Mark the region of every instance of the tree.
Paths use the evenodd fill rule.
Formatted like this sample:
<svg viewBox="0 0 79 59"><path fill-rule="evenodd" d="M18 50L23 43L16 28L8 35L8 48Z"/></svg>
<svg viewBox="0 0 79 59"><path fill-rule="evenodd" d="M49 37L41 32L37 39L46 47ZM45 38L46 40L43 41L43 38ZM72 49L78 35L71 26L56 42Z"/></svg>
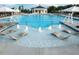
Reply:
<svg viewBox="0 0 79 59"><path fill-rule="evenodd" d="M31 10L27 9L22 9L21 12L26 13L31 13Z"/></svg>
<svg viewBox="0 0 79 59"><path fill-rule="evenodd" d="M15 9L15 7L14 7L10 9Z"/></svg>
<svg viewBox="0 0 79 59"><path fill-rule="evenodd" d="M58 10L60 10L72 7L73 5L71 3L70 5L60 6L57 7Z"/></svg>
<svg viewBox="0 0 79 59"><path fill-rule="evenodd" d="M48 9L48 13L52 13L57 11L57 8L55 6L52 6L48 7L47 11Z"/></svg>
<svg viewBox="0 0 79 59"><path fill-rule="evenodd" d="M74 5L79 7L79 4L76 4Z"/></svg>
<svg viewBox="0 0 79 59"><path fill-rule="evenodd" d="M23 4L21 7L22 11L24 8Z"/></svg>
<svg viewBox="0 0 79 59"><path fill-rule="evenodd" d="M48 13L59 12L57 11L61 10L72 7L74 5L70 4L68 5L55 7L56 6L49 6L48 9Z"/></svg>
<svg viewBox="0 0 79 59"><path fill-rule="evenodd" d="M21 10L21 6L20 5L18 9Z"/></svg>

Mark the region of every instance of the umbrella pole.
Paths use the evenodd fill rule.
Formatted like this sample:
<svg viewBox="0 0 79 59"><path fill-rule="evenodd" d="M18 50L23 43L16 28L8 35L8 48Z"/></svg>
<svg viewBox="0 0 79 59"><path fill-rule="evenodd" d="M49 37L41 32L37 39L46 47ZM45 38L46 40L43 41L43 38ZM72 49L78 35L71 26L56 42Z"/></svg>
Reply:
<svg viewBox="0 0 79 59"><path fill-rule="evenodd" d="M71 22L73 25L73 16L74 12L72 12L71 15Z"/></svg>

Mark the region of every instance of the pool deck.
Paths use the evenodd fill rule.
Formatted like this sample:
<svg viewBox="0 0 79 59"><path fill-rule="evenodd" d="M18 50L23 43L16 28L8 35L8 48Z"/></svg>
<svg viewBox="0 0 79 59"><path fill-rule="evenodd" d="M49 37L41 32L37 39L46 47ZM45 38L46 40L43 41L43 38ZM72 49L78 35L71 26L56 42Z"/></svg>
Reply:
<svg viewBox="0 0 79 59"><path fill-rule="evenodd" d="M56 47L52 48L29 48L21 46L20 46L9 44L3 45L5 44L0 44L0 47L3 47L1 48L0 49L0 55L79 55L79 45L75 45L68 47L60 48L62 47L54 48Z"/></svg>
<svg viewBox="0 0 79 59"><path fill-rule="evenodd" d="M21 38L18 40L13 40L9 38L8 39L8 35L10 35L15 36L19 34L17 33L23 32L25 28L25 26L21 25L20 24L20 29L17 29L16 26L14 26L4 31L5 33L9 31L7 30L13 29L11 30L16 30L16 32L10 33L5 36L0 36L0 54L3 55L21 55L19 54L25 55L23 54L28 55L42 55L40 54L44 55L49 54L51 55L52 54L56 55L54 54L59 55L67 55L65 54L69 55L74 54L72 55L77 54L79 54L79 37L77 36L71 35L68 39L64 40L59 39L51 35L51 33L57 31L60 32L60 30L58 31L58 28L55 28L56 26L51 29L53 30L43 29L43 32L38 32L38 29L36 29L29 27L29 31L27 31L28 35L26 35L26 36ZM63 33L63 35L67 35L67 33Z"/></svg>
<svg viewBox="0 0 79 59"><path fill-rule="evenodd" d="M39 32L38 29L37 29L30 27L29 26L29 31L26 31L28 34L26 36L22 37L21 37L17 40L11 40L13 39L9 38L9 35L14 36L16 36L20 33L25 31L25 28L27 26L23 25L20 25L20 27L18 30L16 24L15 26L13 26L4 31L4 32L8 34L4 36L0 36L0 55L79 55L79 34L78 36L70 34L64 33L57 27L59 26L52 26L52 30L48 30L48 28L44 29L42 29L42 32ZM50 34L54 32L60 32L61 34L61 31L63 36L70 35L70 37L68 39L64 40L62 40ZM15 30L15 32L9 33L9 30ZM69 28L65 28L71 30L72 28L71 29Z"/></svg>

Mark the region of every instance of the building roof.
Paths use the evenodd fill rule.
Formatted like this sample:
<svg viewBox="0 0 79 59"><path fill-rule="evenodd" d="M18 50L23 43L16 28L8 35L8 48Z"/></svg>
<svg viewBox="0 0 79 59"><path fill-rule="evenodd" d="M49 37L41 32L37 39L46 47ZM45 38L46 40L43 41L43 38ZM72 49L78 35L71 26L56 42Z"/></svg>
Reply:
<svg viewBox="0 0 79 59"><path fill-rule="evenodd" d="M64 12L79 12L79 7L77 6L72 6L72 7L62 10Z"/></svg>
<svg viewBox="0 0 79 59"><path fill-rule="evenodd" d="M30 9L46 9L46 8L42 6L39 6L35 7Z"/></svg>

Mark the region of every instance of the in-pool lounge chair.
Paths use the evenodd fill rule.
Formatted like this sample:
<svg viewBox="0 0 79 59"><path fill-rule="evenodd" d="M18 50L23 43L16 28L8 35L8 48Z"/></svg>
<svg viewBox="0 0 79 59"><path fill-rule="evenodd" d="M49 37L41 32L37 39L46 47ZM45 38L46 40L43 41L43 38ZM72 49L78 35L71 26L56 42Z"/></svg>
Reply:
<svg viewBox="0 0 79 59"><path fill-rule="evenodd" d="M28 34L26 32L22 32L17 35L21 36L26 36Z"/></svg>
<svg viewBox="0 0 79 59"><path fill-rule="evenodd" d="M0 23L0 31L4 26L4 24Z"/></svg>
<svg viewBox="0 0 79 59"><path fill-rule="evenodd" d="M71 31L69 30L61 30L66 33L71 34Z"/></svg>
<svg viewBox="0 0 79 59"><path fill-rule="evenodd" d="M52 34L52 35L62 40L67 39L71 36L69 35L65 36L60 32L55 32L50 34Z"/></svg>
<svg viewBox="0 0 79 59"><path fill-rule="evenodd" d="M15 36L13 35L14 36L10 35L9 34L9 38L13 40L17 40L21 38L22 37L26 36L28 34L26 32L22 32L20 33Z"/></svg>
<svg viewBox="0 0 79 59"><path fill-rule="evenodd" d="M20 39L15 36L10 36L9 34L9 38L13 40L17 40Z"/></svg>
<svg viewBox="0 0 79 59"><path fill-rule="evenodd" d="M15 30L9 29L11 30L7 30L6 32L7 34L12 33L17 31Z"/></svg>
<svg viewBox="0 0 79 59"><path fill-rule="evenodd" d="M74 33L70 30L64 30L66 29L62 30L63 32L74 35L78 35L79 33L79 32L74 32Z"/></svg>
<svg viewBox="0 0 79 59"><path fill-rule="evenodd" d="M0 35L6 35L6 33L4 32L0 32Z"/></svg>

